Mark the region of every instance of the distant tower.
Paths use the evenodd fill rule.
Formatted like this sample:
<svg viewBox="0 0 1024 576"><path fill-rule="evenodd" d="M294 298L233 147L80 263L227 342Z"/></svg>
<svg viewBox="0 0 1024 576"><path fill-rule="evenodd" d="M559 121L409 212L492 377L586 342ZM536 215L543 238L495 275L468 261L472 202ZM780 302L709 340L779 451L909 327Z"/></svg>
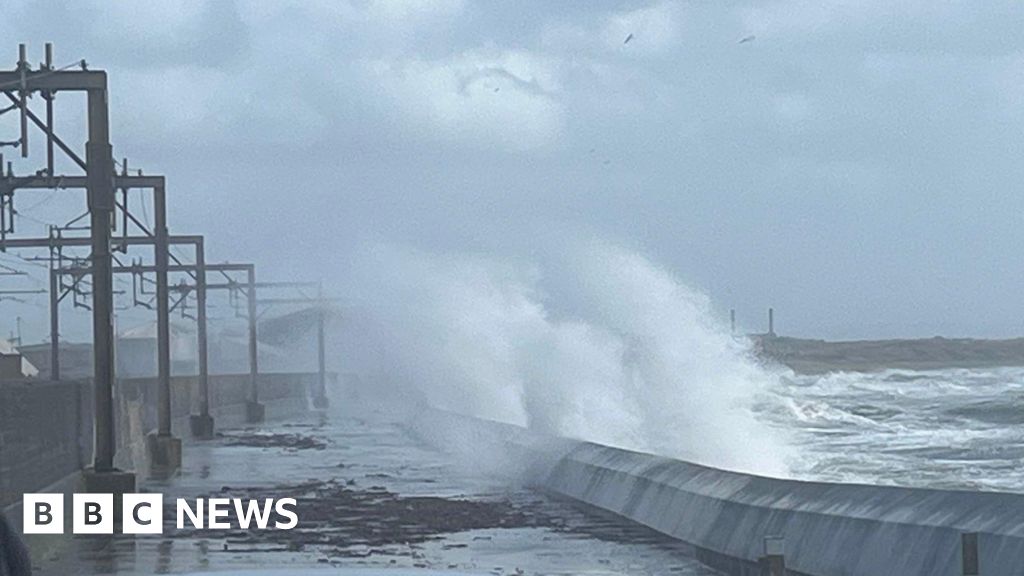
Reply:
<svg viewBox="0 0 1024 576"><path fill-rule="evenodd" d="M735 336L736 328L736 313L735 309L730 309L730 316L731 334Z"/></svg>
<svg viewBox="0 0 1024 576"><path fill-rule="evenodd" d="M771 306L768 310L768 335L773 337L775 336L774 323L774 310Z"/></svg>

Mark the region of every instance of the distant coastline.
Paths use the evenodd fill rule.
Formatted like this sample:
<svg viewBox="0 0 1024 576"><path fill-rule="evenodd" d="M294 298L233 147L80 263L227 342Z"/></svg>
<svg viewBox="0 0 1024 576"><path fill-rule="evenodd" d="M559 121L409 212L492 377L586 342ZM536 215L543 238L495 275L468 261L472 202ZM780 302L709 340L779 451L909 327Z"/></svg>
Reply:
<svg viewBox="0 0 1024 576"><path fill-rule="evenodd" d="M780 363L799 373L818 374L836 371L848 371L869 372L890 369L923 370L1024 366L1024 338L995 340L981 339L951 339L947 338L833 341L793 338L760 334L751 336L758 355L765 361Z"/></svg>

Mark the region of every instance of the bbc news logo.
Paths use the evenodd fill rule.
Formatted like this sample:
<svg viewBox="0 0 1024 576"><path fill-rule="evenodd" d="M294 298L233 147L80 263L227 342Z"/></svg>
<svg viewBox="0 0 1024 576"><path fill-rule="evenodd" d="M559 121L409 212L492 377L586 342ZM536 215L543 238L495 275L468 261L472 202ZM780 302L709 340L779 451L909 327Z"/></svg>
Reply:
<svg viewBox="0 0 1024 576"><path fill-rule="evenodd" d="M212 530L233 528L291 530L299 523L295 510L296 500L292 498L273 499L199 498L192 501L179 497L175 503L177 529L191 528ZM115 530L115 496L111 494L89 493L72 494L71 522L73 534L113 534ZM121 494L120 532L124 534L162 534L164 530L164 506L163 495L158 493ZM23 503L23 525L25 534L63 534L65 529L65 494L24 494Z"/></svg>

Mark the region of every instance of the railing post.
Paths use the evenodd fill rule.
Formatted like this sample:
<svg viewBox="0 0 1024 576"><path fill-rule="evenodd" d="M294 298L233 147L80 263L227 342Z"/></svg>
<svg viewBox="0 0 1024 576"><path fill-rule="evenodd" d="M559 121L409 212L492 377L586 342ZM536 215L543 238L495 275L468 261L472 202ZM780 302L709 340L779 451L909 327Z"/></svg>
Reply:
<svg viewBox="0 0 1024 576"><path fill-rule="evenodd" d="M761 573L765 576L786 576L784 552L784 537L780 536L766 536L764 539L764 551L760 561L761 567Z"/></svg>
<svg viewBox="0 0 1024 576"><path fill-rule="evenodd" d="M969 533L962 533L961 538L962 560L962 570L963 576L980 576L979 561L979 535L976 531Z"/></svg>

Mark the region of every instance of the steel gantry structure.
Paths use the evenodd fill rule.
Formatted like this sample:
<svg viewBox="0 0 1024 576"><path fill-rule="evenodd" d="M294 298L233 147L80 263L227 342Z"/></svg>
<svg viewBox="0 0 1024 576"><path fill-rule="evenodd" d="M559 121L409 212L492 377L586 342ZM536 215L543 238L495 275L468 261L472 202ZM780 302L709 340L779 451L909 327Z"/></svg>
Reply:
<svg viewBox="0 0 1024 576"><path fill-rule="evenodd" d="M196 293L199 413L191 416L192 435L209 438L213 433L213 419L210 413L207 320L207 291L214 288L246 292L249 324L249 381L247 415L249 422L262 421L265 411L259 401L256 288L276 285L257 283L254 264L207 264L202 236L170 236L167 220L166 182L164 177L129 173L126 158L121 163L121 173L117 173L110 143L106 72L89 70L84 61L60 68L53 67L52 47L47 43L44 63L34 70L27 60L25 46L19 45L19 61L14 71L0 71L0 91L13 104L0 110L0 115L16 110L20 115L20 136L16 141L0 142L0 147L19 147L22 158L29 158L29 126L36 126L46 137L46 166L31 175L17 176L0 153L0 252L12 248L48 248L50 252L50 291L51 373L60 378L59 309L64 276L72 276L72 291L87 276L92 282L94 413L94 455L91 469L86 472L86 489L98 492L125 492L134 488L134 474L115 470L114 401L114 274L155 274L157 324L158 422L156 433L148 437L151 463L173 470L180 465L181 443L171 435L170 336L171 291ZM88 216L88 236L63 236L63 228L52 229L49 238L16 238L14 192L21 190L86 190L87 212L71 223ZM84 158L54 132L54 100L59 92L84 92L87 97L88 138ZM152 193L155 215L152 230L129 211L129 191L137 189ZM118 250L127 253L130 246L153 246L153 264L123 266L115 255ZM320 378L316 404L325 406L323 326L321 313L318 352ZM77 246L91 249L87 261L64 267L63 248ZM194 264L182 263L169 249L175 245L193 245L195 252ZM64 160L85 173L57 175L56 149L62 151ZM168 273L188 272L195 284L170 286ZM30 98L38 93L45 102L45 120L38 117L30 107ZM229 282L213 285L206 282L208 271L224 273ZM241 284L227 274L242 271L247 278ZM122 234L115 234L118 212L123 219ZM143 232L139 235L129 234L132 226Z"/></svg>
<svg viewBox="0 0 1024 576"><path fill-rule="evenodd" d="M111 227L115 210L115 173L110 136L107 74L101 70L89 70L83 61L63 68L54 68L51 45L47 44L44 64L34 70L28 61L25 44L19 45L19 59L15 70L0 70L0 90L12 104L6 111L17 110L20 116L20 136L17 141L3 144L19 147L22 158L29 158L29 123L35 124L46 136L46 167L38 173L52 181L56 180L54 147L58 148L85 173L80 178L81 187L85 189L90 223L91 273L94 292L92 323L93 329L95 438L92 468L85 476L86 490L97 492L126 492L134 489L135 475L116 470L114 466L115 443L114 412L114 347ZM87 139L84 159L54 133L54 101L58 94L68 92L86 94ZM7 234L14 231L13 176L8 169L0 189L0 211L4 214L0 239L6 239ZM30 108L29 98L38 93L45 102L45 120L40 119Z"/></svg>
<svg viewBox="0 0 1024 576"><path fill-rule="evenodd" d="M123 160L123 174L111 174L111 184L124 194L120 203L114 198L107 223L102 225L107 266L99 265L96 256L96 219L90 225L91 237L56 237L27 239L7 238L7 233L0 234L0 249L44 247L51 249L51 265L53 261L53 251L70 246L88 246L92 248L88 270L93 282L93 304L94 326L98 314L110 321L103 321L103 339L99 340L94 328L94 386L96 390L96 470L101 471L109 457L111 471L116 440L113 436L113 397L112 384L114 379L113 280L114 250L139 245L153 246L156 277L158 392L158 430L148 441L151 461L157 469L174 470L180 466L181 450L180 440L172 436L170 424L170 341L168 266L171 257L169 231L167 220L166 181L163 176L127 175L127 160ZM0 193L9 196L12 209L14 190L59 190L89 188L89 177L64 176L57 178L48 175L19 177L8 172L0 178ZM154 225L152 231L128 210L128 191L132 189L148 189L152 192L154 208ZM201 237L189 237L178 241L196 246L197 262L204 258ZM123 216L123 236L115 236L110 231L118 208ZM59 353L50 350L53 374L59 375ZM144 233L142 237L129 237L129 221ZM55 306L51 300L51 340L57 318ZM205 299L205 290L197 292L197 298ZM206 339L205 326L201 326L202 338ZM55 281L51 278L51 290Z"/></svg>
<svg viewBox="0 0 1024 576"><path fill-rule="evenodd" d="M93 273L89 266L62 266L63 258L60 254L64 248L88 246L88 238L68 237L52 234L46 238L23 238L0 240L0 248L48 248L50 252L50 354L51 378L59 380L61 376L59 314L59 303L68 292L62 292L60 280L65 274L75 278L69 292L85 277ZM125 236L116 238L113 243L113 249L124 249L130 246L154 246L158 252L159 246L190 245L194 248L195 263L191 272L196 281L197 317L198 382L201 396L208 396L207 332L205 274L205 250L203 237L198 235L164 235L164 239L153 235L140 236ZM170 416L163 408L170 398L169 290L167 286L168 258L157 258L158 265L152 267L157 273L157 316L158 382L161 408L158 412L158 434L170 437ZM161 184L154 189L158 198L163 196L162 177L146 177ZM123 267L113 266L112 273L124 273ZM161 202L157 202L159 215L162 210Z"/></svg>

